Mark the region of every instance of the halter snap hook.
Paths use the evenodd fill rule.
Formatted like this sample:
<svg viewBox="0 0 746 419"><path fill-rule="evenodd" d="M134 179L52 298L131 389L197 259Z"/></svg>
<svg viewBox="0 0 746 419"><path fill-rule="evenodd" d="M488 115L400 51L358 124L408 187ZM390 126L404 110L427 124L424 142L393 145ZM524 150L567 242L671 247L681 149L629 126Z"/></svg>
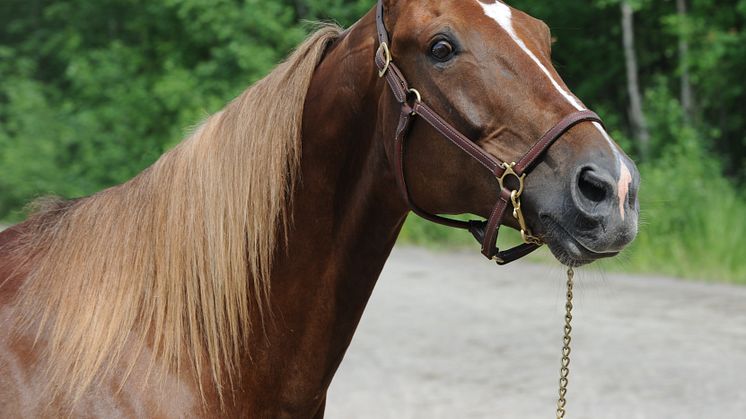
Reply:
<svg viewBox="0 0 746 419"><path fill-rule="evenodd" d="M531 231L528 227L522 212L520 197L524 189L524 182L526 174L524 173L519 176L514 170L516 163L512 162L511 164L504 163L500 166L505 170L503 174L497 178L501 189L510 191L510 197L513 208L513 216L518 221L520 228L521 236L524 243L531 244L542 245L543 243L541 239L533 235ZM505 186L505 179L511 175L518 180L518 189L513 190Z"/></svg>

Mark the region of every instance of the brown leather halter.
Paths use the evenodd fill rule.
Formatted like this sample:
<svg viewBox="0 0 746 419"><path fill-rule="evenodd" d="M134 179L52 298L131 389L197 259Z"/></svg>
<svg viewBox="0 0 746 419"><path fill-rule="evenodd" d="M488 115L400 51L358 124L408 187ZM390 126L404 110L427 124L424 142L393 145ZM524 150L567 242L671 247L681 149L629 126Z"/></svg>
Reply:
<svg viewBox="0 0 746 419"><path fill-rule="evenodd" d="M598 115L589 110L576 111L566 116L540 138L524 155L518 162L507 163L501 162L486 152L448 123L425 103L417 90L411 88L400 70L392 60L389 37L383 19L384 11L383 2L379 0L377 5L376 18L379 46L375 55L375 63L379 71L379 77L384 77L397 101L401 104L401 112L395 136L396 170L397 182L411 210L423 218L447 226L469 230L482 246L482 254L502 265L523 257L539 248L544 243L538 238L533 236L525 223L520 206L520 196L523 191L523 182L526 175L534 166L540 156L558 139L572 127L584 121L602 122ZM416 115L421 117L443 136L480 163L496 177L500 186L499 197L487 221L463 221L444 217L430 213L417 206L413 201L406 184L404 168L404 159L406 136ZM513 207L513 214L519 223L524 243L504 251L497 249L497 238L501 221L510 202ZM518 189L511 189L506 186L506 179L511 176L515 177L519 184Z"/></svg>

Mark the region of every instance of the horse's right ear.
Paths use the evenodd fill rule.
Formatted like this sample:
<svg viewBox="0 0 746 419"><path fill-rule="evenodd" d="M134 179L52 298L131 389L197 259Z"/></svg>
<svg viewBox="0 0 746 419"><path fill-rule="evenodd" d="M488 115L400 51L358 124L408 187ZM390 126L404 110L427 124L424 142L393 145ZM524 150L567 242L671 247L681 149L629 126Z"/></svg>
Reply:
<svg viewBox="0 0 746 419"><path fill-rule="evenodd" d="M392 24L395 19L394 17L398 14L398 7L402 4L407 0L378 0L383 3L384 11L384 21L387 25Z"/></svg>
<svg viewBox="0 0 746 419"><path fill-rule="evenodd" d="M405 3L406 3L406 0L379 0L383 2L384 9L384 13L387 14L395 14L399 6L400 6Z"/></svg>

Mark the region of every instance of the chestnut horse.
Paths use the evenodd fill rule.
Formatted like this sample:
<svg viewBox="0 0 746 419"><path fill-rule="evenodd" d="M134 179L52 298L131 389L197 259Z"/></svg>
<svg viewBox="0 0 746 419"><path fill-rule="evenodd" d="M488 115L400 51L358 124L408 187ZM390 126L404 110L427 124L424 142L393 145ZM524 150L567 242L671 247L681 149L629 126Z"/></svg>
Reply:
<svg viewBox="0 0 746 419"><path fill-rule="evenodd" d="M442 132L417 119L398 96L385 71L396 71L415 87L423 102L472 142L472 153L485 153L504 162L516 161L563 118L586 108L568 89L550 63L551 36L546 24L500 2L484 3L478 0L382 1L382 24L377 27L375 8L345 32L332 27L321 28L265 78L209 118L183 142L127 183L72 201L48 200L25 222L0 233L0 411L3 417L323 417L327 391L412 203L429 214L471 214L489 218L501 194L493 172L442 136ZM636 236L638 171L599 124L586 121L573 125L539 157L525 180L521 214L537 239L547 243L561 263L579 265L616 254ZM407 155L398 156L395 141L402 118L415 120L406 132ZM382 69L373 60L387 36L387 51L397 69ZM499 221L515 228L523 228L508 210ZM406 179L406 195L397 183L400 162ZM406 104L418 100L407 94Z"/></svg>

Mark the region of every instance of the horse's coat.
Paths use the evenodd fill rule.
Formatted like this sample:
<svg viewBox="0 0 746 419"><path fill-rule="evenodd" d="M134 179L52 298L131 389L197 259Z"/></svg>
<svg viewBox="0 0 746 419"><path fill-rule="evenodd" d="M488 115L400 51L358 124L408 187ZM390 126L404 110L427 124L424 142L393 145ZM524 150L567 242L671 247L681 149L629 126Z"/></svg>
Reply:
<svg viewBox="0 0 746 419"><path fill-rule="evenodd" d="M326 390L343 356L408 211L393 174L393 142L400 106L377 74L373 59L376 48L375 14L371 11L346 32L327 28L310 37L287 61L207 121L187 139L132 181L75 201L50 201L29 220L0 233L0 374L0 412L11 417L97 416L102 417L323 417ZM541 48L529 61L518 42L496 42L501 30L479 5L461 0L408 2L386 1L385 8L394 61L438 112L500 160L511 161L575 106L543 81L548 76L563 92L563 84L551 67L546 34L538 22L503 5L491 6L521 30L521 43ZM635 237L637 225L637 205L631 198L640 180L633 164L617 150L605 132L586 124L575 126L551 147L526 180L523 205L527 221L565 264L581 264L615 254ZM408 136L407 180L416 201L431 213L488 215L496 196L496 181L478 165L423 124L414 124ZM445 40L461 47L448 62L438 62L428 53L434 40ZM614 183L620 160L629 173Z"/></svg>

